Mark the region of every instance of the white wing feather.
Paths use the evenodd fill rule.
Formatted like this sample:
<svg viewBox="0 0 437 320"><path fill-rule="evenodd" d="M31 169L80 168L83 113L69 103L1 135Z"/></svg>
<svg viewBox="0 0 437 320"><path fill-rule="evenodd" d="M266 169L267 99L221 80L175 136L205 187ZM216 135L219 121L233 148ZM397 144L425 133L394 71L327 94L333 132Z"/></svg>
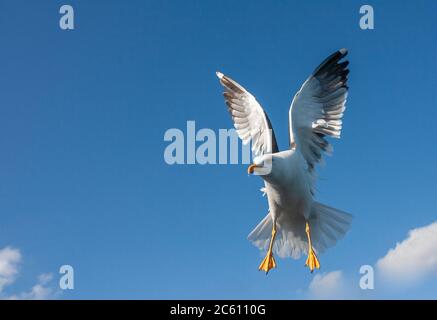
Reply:
<svg viewBox="0 0 437 320"><path fill-rule="evenodd" d="M322 152L331 153L332 149L331 145L325 140L325 136L340 138L342 126L342 119L345 108L348 88L346 84L349 71L347 68L349 61L339 62L347 53L347 49L341 49L330 56L319 66L305 82L293 99L289 112L289 130L291 147L300 151L307 163L309 172L313 172L314 166L322 160Z"/></svg>
<svg viewBox="0 0 437 320"><path fill-rule="evenodd" d="M254 96L235 81L219 72L216 72L220 82L226 90L224 93L225 100L236 130L243 143L246 144L252 141L252 151L255 157L270 153L278 152L276 141L270 121L267 115L261 106L257 101Z"/></svg>

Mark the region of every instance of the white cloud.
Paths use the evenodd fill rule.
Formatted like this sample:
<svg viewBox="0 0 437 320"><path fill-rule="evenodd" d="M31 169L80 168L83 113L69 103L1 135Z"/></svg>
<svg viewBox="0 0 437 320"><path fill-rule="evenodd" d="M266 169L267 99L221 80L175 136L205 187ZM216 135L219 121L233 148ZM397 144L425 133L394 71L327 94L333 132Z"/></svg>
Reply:
<svg viewBox="0 0 437 320"><path fill-rule="evenodd" d="M308 292L310 298L319 299L338 299L346 296L346 290L343 272L339 270L336 271L320 274L315 275L309 286Z"/></svg>
<svg viewBox="0 0 437 320"><path fill-rule="evenodd" d="M18 274L18 268L21 261L21 254L19 250L10 247L6 247L0 250L0 293L3 291L4 287L14 282L17 274Z"/></svg>
<svg viewBox="0 0 437 320"><path fill-rule="evenodd" d="M45 300L54 298L59 294L52 289L52 288L47 286L51 281L53 279L53 275L49 273L44 273L46 274L41 274L38 278L38 283L33 286L28 292L24 292L8 297L8 299L15 300Z"/></svg>
<svg viewBox="0 0 437 320"><path fill-rule="evenodd" d="M353 298L357 299L370 298L376 293L381 297L390 296L396 291L389 290L395 288L404 286L409 287L420 284L421 281L433 276L437 276L437 221L429 225L423 227L410 230L406 239L396 244L395 248L390 249L385 256L379 259L375 265L376 276L375 283L375 287L379 290L361 290L359 287L359 279L350 278L345 276L341 270L316 275L311 282L307 291L308 297L314 299L349 299Z"/></svg>
<svg viewBox="0 0 437 320"><path fill-rule="evenodd" d="M51 299L53 293L53 289L50 288L40 284L37 284L33 286L29 292L25 292L18 295L18 299L25 300L44 300Z"/></svg>
<svg viewBox="0 0 437 320"><path fill-rule="evenodd" d="M49 283L53 278L53 274L51 273L45 273L40 275L39 274L38 281L38 282L44 285Z"/></svg>
<svg viewBox="0 0 437 320"><path fill-rule="evenodd" d="M396 244L395 249L390 249L384 257L378 260L376 265L382 279L399 285L406 284L414 284L432 275L437 275L437 221L427 226L414 229L410 231L407 238L401 242Z"/></svg>
<svg viewBox="0 0 437 320"><path fill-rule="evenodd" d="M37 282L30 290L13 295L9 295L4 292L5 287L9 286L14 283L19 272L19 268L22 258L22 256L19 249L15 249L10 247L6 247L0 250L0 299L38 300L55 298L59 292L55 292L54 289L48 286L53 279L53 275L49 273L45 273L40 275Z"/></svg>

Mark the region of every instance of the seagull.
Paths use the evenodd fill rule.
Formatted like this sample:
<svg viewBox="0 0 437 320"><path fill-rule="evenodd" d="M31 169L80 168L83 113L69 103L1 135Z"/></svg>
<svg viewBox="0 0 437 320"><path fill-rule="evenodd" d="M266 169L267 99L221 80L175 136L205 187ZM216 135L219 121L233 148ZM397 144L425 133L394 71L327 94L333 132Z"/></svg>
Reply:
<svg viewBox="0 0 437 320"><path fill-rule="evenodd" d="M259 175L264 181L264 186L261 190L267 197L269 209L267 214L248 236L249 241L261 250L266 251L266 255L258 269L266 272L276 267L275 254L282 258L289 257L299 259L303 253L307 254L306 265L312 273L316 268L320 269L318 255L341 239L350 227L352 216L347 213L320 203L314 199L315 192L314 187L316 179L315 165L322 162L322 153L332 154L332 147L325 137L340 138L343 115L348 92L347 79L349 71L348 66L349 62L343 59L347 54L347 49L340 49L324 60L307 79L293 98L288 114L289 126L289 146L288 150L279 151L272 125L267 114L252 94L234 80L220 72L215 72L225 90L224 95L226 105L234 123L237 134L245 145L252 142L253 162L247 169L249 175Z"/></svg>

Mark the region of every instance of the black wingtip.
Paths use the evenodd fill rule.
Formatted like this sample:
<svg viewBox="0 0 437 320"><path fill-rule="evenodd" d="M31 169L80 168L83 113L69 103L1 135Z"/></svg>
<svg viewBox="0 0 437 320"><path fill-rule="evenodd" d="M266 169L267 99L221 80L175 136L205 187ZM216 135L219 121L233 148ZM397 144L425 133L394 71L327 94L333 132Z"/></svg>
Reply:
<svg viewBox="0 0 437 320"><path fill-rule="evenodd" d="M348 51L346 48L343 48L338 51L342 56L343 57L347 55Z"/></svg>
<svg viewBox="0 0 437 320"><path fill-rule="evenodd" d="M343 58L347 55L348 51L345 47L335 52L328 57L314 70L313 75L317 76L318 75L322 73L327 69L328 69L333 65L337 63Z"/></svg>

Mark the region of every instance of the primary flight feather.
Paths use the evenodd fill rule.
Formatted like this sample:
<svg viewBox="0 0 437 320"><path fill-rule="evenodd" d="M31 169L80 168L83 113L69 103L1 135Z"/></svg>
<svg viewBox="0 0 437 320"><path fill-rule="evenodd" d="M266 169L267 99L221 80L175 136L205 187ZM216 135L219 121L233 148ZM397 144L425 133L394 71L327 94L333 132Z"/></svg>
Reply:
<svg viewBox="0 0 437 320"><path fill-rule="evenodd" d="M321 162L323 153L331 154L332 148L325 137L340 138L347 94L348 61L343 60L348 50L342 49L331 55L320 64L303 84L294 97L289 110L289 131L290 149L279 151L271 123L266 113L253 95L235 81L219 72L217 75L225 89L224 95L225 101L237 132L244 144L251 142L254 162L248 169L248 173L259 175L263 178L265 185L263 189L268 198L269 212L248 236L249 240L260 249L268 252L258 268L266 272L277 266L274 256L299 258L303 252L308 255L306 262L311 271L321 267L317 255L336 243L349 229L352 217L347 213L314 201L315 165Z"/></svg>

